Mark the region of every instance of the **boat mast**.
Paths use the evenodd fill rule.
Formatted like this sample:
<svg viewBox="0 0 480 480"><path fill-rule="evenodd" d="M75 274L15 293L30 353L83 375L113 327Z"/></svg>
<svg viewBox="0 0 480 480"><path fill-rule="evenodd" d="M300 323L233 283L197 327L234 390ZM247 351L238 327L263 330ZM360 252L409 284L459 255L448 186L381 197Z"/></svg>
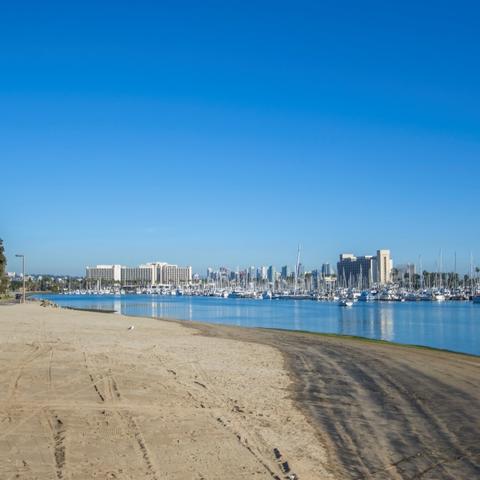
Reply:
<svg viewBox="0 0 480 480"><path fill-rule="evenodd" d="M440 289L443 288L443 253L441 248L440 250L440 257L439 261L440 275L440 283L439 287Z"/></svg>
<svg viewBox="0 0 480 480"><path fill-rule="evenodd" d="M454 287L456 290L458 286L457 283L457 259L456 250L454 253L454 279L453 285L454 283Z"/></svg>
<svg viewBox="0 0 480 480"><path fill-rule="evenodd" d="M422 257L423 256L419 255L420 279L421 288L423 291L424 285L424 279L423 272L422 261Z"/></svg>
<svg viewBox="0 0 480 480"><path fill-rule="evenodd" d="M298 278L299 271L300 255L300 243L298 246L297 254L297 258L295 271L294 278L294 295L296 295Z"/></svg>

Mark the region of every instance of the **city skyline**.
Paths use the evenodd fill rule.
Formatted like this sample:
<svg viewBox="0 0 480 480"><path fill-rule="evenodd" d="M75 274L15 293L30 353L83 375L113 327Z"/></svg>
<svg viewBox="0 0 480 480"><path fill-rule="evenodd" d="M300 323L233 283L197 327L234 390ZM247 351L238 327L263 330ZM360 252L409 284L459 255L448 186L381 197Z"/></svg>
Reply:
<svg viewBox="0 0 480 480"><path fill-rule="evenodd" d="M0 81L3 206L0 210L0 236L4 241L10 270L19 270L16 253L26 254L28 271L79 274L87 264L120 261L129 265L160 256L202 271L210 265L294 264L297 244L302 243L305 265L335 264L340 251L368 255L385 244L399 263L417 262L420 254L425 268L433 271L441 249L447 269L457 251L457 271L469 272L470 256L480 265L480 226L475 216L480 165L480 69L475 61L480 35L476 22L479 6L457 1L454 11L441 1L433 7L408 1L401 4L299 2L294 5L265 2L259 5L185 2L182 6L139 2L134 9L110 2L72 6L58 1L22 6L11 2L2 8Z"/></svg>
<svg viewBox="0 0 480 480"><path fill-rule="evenodd" d="M295 271L295 259L290 259L290 261L260 262L233 263L221 262L217 264L209 263L204 266L198 267L193 266L186 261L171 264L167 262L153 261L144 259L136 263L119 262L118 258L111 262L91 262L86 265L82 265L78 270L73 272L32 270L27 273L34 275L41 275L76 276L81 277L85 276L85 270L93 266L100 266L104 265L124 267L139 266L158 264L175 265L181 264L191 266L193 275L200 275L202 278L208 276L208 270L218 271L222 269L226 269L231 272L247 270L251 268L258 270L265 268L274 267L279 275L286 268L287 276ZM435 259L425 262L424 256L419 256L416 261L399 261L391 257L391 267L403 269L413 268L417 272L423 271L452 273L465 274L469 275L480 265L474 261L473 255L468 261L461 262L454 251L453 257L446 257L444 251L440 251ZM305 271L321 270L327 266L336 274L338 269L338 260L344 256L362 259L374 257L378 254L378 248L366 254L361 254L349 252L340 252L332 261L324 260L314 263L305 262L301 257L300 264ZM18 273L19 269L9 268L10 273ZM462 264L468 265L465 269L461 268ZM391 250L386 250L391 254Z"/></svg>

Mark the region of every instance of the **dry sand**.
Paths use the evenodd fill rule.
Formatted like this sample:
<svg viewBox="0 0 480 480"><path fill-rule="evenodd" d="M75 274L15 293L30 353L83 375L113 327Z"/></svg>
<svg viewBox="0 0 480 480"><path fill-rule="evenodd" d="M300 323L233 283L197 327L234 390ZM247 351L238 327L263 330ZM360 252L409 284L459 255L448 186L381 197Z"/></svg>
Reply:
<svg viewBox="0 0 480 480"><path fill-rule="evenodd" d="M326 450L316 430L292 401L292 383L284 365L285 359L277 348L252 342L198 335L198 331L175 323L105 314L42 307L37 304L0 306L0 479L221 479L260 479L285 478L272 450L277 447L299 479L330 479Z"/></svg>

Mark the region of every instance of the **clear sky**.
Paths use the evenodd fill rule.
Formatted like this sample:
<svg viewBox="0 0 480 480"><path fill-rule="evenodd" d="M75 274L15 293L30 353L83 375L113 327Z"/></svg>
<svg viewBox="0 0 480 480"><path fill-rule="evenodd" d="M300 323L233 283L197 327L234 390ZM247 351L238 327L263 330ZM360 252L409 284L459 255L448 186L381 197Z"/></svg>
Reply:
<svg viewBox="0 0 480 480"><path fill-rule="evenodd" d="M2 2L0 8L0 155L2 187L0 234L6 243L10 271L20 269L15 253L26 253L30 272L83 273L85 265L100 263L134 264L154 260L193 265L195 271L218 265L294 264L298 242L302 244L305 266L314 268L324 261L335 262L340 251L371 254L378 248L390 248L397 263L416 262L421 253L424 266L433 268L441 248L446 266L453 269L453 252L457 251L459 268L467 269L471 251L480 264L479 186L480 182L480 9L477 2L411 1L316 1L285 2L205 1Z"/></svg>

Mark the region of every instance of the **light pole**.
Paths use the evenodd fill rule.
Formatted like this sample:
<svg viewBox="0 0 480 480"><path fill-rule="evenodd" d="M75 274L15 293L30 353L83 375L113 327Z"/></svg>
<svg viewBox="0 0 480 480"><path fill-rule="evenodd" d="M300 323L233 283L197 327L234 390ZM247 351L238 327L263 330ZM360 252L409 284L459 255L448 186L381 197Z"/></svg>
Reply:
<svg viewBox="0 0 480 480"><path fill-rule="evenodd" d="M22 266L23 286L23 292L22 303L25 303L26 301L26 288L25 269L25 255L21 254L17 254L14 256L21 258L22 258Z"/></svg>

